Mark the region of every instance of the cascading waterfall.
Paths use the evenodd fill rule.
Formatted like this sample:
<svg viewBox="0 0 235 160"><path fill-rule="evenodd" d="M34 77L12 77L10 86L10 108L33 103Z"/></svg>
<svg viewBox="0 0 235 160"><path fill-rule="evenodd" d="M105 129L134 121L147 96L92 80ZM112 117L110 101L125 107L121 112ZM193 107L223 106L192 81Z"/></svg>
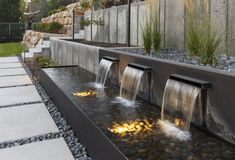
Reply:
<svg viewBox="0 0 235 160"><path fill-rule="evenodd" d="M99 64L98 71L96 78L96 83L100 84L100 85L104 86L109 72L111 67L113 63L113 61L105 60L107 59L102 59Z"/></svg>
<svg viewBox="0 0 235 160"><path fill-rule="evenodd" d="M136 96L139 90L140 84L143 76L145 72L141 70L136 69L132 67L127 66L125 69L121 82L120 95L119 99L123 100L125 101L127 105L131 105L135 104Z"/></svg>
<svg viewBox="0 0 235 160"><path fill-rule="evenodd" d="M176 137L181 140L188 140L190 137L189 130L193 114L193 110L194 110L197 99L200 98L201 88L200 88L187 84L177 81L169 79L166 84L163 99L161 116L161 120L160 124L162 129L170 136L172 136Z"/></svg>

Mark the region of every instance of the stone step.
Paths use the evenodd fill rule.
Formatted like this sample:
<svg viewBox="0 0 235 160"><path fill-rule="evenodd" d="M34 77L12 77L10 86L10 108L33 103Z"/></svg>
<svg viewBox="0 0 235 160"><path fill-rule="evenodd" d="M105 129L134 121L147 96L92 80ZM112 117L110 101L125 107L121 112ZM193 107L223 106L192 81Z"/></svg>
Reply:
<svg viewBox="0 0 235 160"><path fill-rule="evenodd" d="M36 102L42 101L41 98L38 93L35 87L36 86L30 85L32 86L22 86L18 87L4 88L0 88L0 107L4 106L20 104Z"/></svg>
<svg viewBox="0 0 235 160"><path fill-rule="evenodd" d="M42 103L38 103L40 104L35 104L20 106L13 107L3 108L0 109L0 126L1 130L0 135L0 143L4 142L11 141L28 138L40 135L42 135L50 133L58 133L59 131L55 123L51 117L44 104Z"/></svg>
<svg viewBox="0 0 235 160"><path fill-rule="evenodd" d="M26 75L27 74L25 70L23 69L25 68L10 68L6 69L0 69L0 76L9 76L22 75Z"/></svg>
<svg viewBox="0 0 235 160"><path fill-rule="evenodd" d="M58 138L56 139L48 140L40 142L33 143L15 147L3 149L0 150L0 159L3 160L74 160L74 159L68 147L63 138Z"/></svg>

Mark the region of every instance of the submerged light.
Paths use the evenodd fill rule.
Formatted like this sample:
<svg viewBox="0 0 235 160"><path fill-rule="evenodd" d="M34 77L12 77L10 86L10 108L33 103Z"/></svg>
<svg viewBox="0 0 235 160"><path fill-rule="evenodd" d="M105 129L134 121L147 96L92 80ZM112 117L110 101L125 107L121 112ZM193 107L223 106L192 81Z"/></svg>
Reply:
<svg viewBox="0 0 235 160"><path fill-rule="evenodd" d="M135 120L131 120L126 122L118 123L114 123L111 128L108 128L109 131L115 134L117 134L123 137L124 136L129 135L136 136L134 135L144 134L148 134L153 133L154 128L156 124L155 122L151 122L149 119L145 119L139 120L141 119L137 119Z"/></svg>
<svg viewBox="0 0 235 160"><path fill-rule="evenodd" d="M95 96L99 93L98 92L90 90L88 91L80 92L76 92L72 94L75 96L82 97Z"/></svg>

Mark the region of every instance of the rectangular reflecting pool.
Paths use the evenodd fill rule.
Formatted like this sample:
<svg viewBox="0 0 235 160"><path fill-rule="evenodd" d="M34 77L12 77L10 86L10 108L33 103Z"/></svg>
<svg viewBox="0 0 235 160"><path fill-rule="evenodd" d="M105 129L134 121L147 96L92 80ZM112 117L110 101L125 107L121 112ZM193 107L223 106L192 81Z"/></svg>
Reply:
<svg viewBox="0 0 235 160"><path fill-rule="evenodd" d="M116 85L109 84L103 89L98 89L94 88L91 82L95 82L95 75L87 71L77 67L59 67L57 68L48 68L42 70L43 74L41 74L42 84L47 91L50 88L49 94L58 106L59 103L64 103L60 108L60 110L64 110L65 118L70 119L69 115L71 111L75 111L77 107L85 118L81 119L81 122L76 121L76 113L73 114L74 118L69 121L73 124L73 130L76 123L80 123L76 133L81 136L87 136L86 138L82 138L82 141L91 138L97 150L102 150L102 145L98 135L96 140L93 134L88 131L84 135L79 134L87 127L89 127L85 121L86 118L90 120L92 125L95 125L100 134L106 138L108 143L113 144L123 157L130 160L231 160L235 159L235 146L207 133L193 126L190 126L191 140L187 141L181 141L176 138L169 136L162 132L158 122L160 118L160 107L151 104L141 99L137 99L137 105L134 107L127 107L117 102L116 97L119 96L119 89ZM89 149L89 144L88 147L88 152L95 152L94 148ZM72 108L68 112L69 104L73 104ZM112 160L119 159L114 157L113 156ZM53 86L58 89L53 90ZM106 159L97 157L97 159ZM66 103L63 99L66 98ZM107 150L107 156L109 154Z"/></svg>

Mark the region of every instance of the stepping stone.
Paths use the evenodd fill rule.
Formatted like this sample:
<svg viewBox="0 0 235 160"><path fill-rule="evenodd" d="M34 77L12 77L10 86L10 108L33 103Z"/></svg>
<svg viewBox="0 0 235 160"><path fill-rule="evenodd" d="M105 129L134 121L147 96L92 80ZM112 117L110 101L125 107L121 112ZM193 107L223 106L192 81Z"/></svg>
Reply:
<svg viewBox="0 0 235 160"><path fill-rule="evenodd" d="M27 76L29 75L20 75L18 76L11 76L1 77L0 80L0 87L6 87L15 86L24 85L28 85L33 84L29 77Z"/></svg>
<svg viewBox="0 0 235 160"><path fill-rule="evenodd" d="M22 64L20 63L0 63L0 69L13 68L21 68L22 66Z"/></svg>
<svg viewBox="0 0 235 160"><path fill-rule="evenodd" d="M0 129L1 127L0 136L0 143L10 141L33 137L35 136L42 135L50 133L55 133L59 132L59 131L55 123L51 117L51 116L43 103L39 103L41 104L35 104L20 106L13 107L3 108L0 109ZM1 156L0 159L2 159Z"/></svg>
<svg viewBox="0 0 235 160"><path fill-rule="evenodd" d="M14 87L8 88L0 88L0 107L2 106L13 105L25 103L28 103L42 101L41 98L38 93L36 89L33 85L29 86Z"/></svg>
<svg viewBox="0 0 235 160"><path fill-rule="evenodd" d="M7 69L0 69L0 76L6 76L21 75L26 75L27 74L25 70L23 69L25 68L11 68Z"/></svg>
<svg viewBox="0 0 235 160"><path fill-rule="evenodd" d="M74 160L74 158L63 138L59 138L55 139L49 140L33 143L24 145L10 148L2 149L0 149L0 159L3 160Z"/></svg>
<svg viewBox="0 0 235 160"><path fill-rule="evenodd" d="M0 59L0 63L12 63L19 62L19 61L18 57L3 57L1 58Z"/></svg>

